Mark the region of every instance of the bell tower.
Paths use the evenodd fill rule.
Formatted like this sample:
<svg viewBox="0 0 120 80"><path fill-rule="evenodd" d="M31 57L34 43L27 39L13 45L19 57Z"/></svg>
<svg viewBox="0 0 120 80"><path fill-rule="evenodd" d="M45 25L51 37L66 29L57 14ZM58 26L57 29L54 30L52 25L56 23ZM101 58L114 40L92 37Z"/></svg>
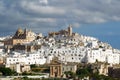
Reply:
<svg viewBox="0 0 120 80"><path fill-rule="evenodd" d="M72 25L70 24L68 28L68 35L71 36L72 36Z"/></svg>

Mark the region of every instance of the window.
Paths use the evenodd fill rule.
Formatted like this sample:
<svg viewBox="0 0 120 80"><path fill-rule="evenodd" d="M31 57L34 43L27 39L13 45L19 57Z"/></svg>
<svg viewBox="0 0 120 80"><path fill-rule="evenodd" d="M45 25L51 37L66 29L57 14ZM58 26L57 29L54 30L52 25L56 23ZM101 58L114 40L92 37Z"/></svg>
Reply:
<svg viewBox="0 0 120 80"><path fill-rule="evenodd" d="M71 53L70 49L69 52L70 53Z"/></svg>
<svg viewBox="0 0 120 80"><path fill-rule="evenodd" d="M68 68L67 69L68 71Z"/></svg>
<svg viewBox="0 0 120 80"><path fill-rule="evenodd" d="M77 51L74 52L77 53Z"/></svg>
<svg viewBox="0 0 120 80"><path fill-rule="evenodd" d="M77 56L77 54L74 55Z"/></svg>
<svg viewBox="0 0 120 80"><path fill-rule="evenodd" d="M74 51L71 52L74 53Z"/></svg>

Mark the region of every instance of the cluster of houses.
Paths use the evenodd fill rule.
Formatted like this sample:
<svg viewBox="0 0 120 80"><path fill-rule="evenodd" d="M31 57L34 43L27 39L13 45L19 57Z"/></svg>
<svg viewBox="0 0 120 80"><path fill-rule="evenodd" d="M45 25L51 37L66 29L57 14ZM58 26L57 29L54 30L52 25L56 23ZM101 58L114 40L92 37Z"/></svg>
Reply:
<svg viewBox="0 0 120 80"><path fill-rule="evenodd" d="M99 62L108 63L111 65L120 64L120 50L112 48L109 44L102 42L97 39L93 37L85 36L79 34L72 31L72 27L71 25L65 30L61 30L57 32L50 32L49 31L48 36L44 36L40 33L41 34L36 34L30 30L24 29L26 30L22 30L20 27L16 32L14 36L7 38L4 39L4 45L1 45L0 54L0 63L2 63L6 65L6 67L10 67L16 65L16 67L23 67L24 65L23 72L24 70L28 70L31 69L27 66L33 64L42 65L47 63L48 65L56 56L58 59L58 61L62 62L60 63L95 63L96 61ZM58 73L60 76L65 68L64 66L62 70L62 71L59 71L59 73ZM59 70L61 69L59 68L61 67L56 68L52 67L51 70L57 69ZM18 72L22 72L18 69L16 68ZM52 73L51 71L51 76L53 76ZM26 69L24 69L25 67L26 65ZM1 44L3 44L2 42Z"/></svg>

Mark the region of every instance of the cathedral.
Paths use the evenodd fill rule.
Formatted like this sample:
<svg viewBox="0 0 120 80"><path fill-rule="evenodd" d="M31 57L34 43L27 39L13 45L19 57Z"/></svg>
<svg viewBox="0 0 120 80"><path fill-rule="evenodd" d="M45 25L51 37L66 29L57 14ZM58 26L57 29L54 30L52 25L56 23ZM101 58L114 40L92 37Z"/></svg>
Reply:
<svg viewBox="0 0 120 80"><path fill-rule="evenodd" d="M24 51L25 46L23 47L23 45L29 43L34 40L35 40L36 34L30 30L25 29L23 30L20 28L19 27L15 34L12 38L8 39L5 40L4 43L6 49L13 49L15 45L16 46L20 46L21 47L17 47L23 49ZM16 48L16 47L15 46L15 48ZM21 45L22 45L22 46L21 46Z"/></svg>
<svg viewBox="0 0 120 80"><path fill-rule="evenodd" d="M72 36L73 35L72 30L72 25L69 25L68 29L66 30L61 30L58 32L50 32L49 35L51 37L55 37L53 36L59 35Z"/></svg>

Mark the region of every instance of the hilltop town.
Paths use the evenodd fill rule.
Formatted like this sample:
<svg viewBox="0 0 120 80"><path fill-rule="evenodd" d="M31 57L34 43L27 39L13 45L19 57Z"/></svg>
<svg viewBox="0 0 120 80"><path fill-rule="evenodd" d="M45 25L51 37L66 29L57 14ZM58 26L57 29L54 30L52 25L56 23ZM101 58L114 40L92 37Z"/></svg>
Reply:
<svg viewBox="0 0 120 80"><path fill-rule="evenodd" d="M93 64L98 63L100 64L96 66L99 66L99 73L104 75L108 75L108 67L113 67L120 64L120 50L116 49L115 49L109 44L101 41L96 38L82 35L72 31L72 25L69 25L67 29L61 30L57 32L49 32L47 36L45 36L41 33L37 34L32 31L33 30L24 29L24 30L20 28L16 31L14 35L9 37L1 38L0 49L0 64L4 65L7 69L8 68L15 70L15 71L20 74L24 72L28 72L32 70L31 69L30 65L46 65L46 64L50 66L50 72L49 76L52 77L61 77L65 71L69 71L76 72L78 63L79 64ZM105 65L108 64L107 66Z"/></svg>

